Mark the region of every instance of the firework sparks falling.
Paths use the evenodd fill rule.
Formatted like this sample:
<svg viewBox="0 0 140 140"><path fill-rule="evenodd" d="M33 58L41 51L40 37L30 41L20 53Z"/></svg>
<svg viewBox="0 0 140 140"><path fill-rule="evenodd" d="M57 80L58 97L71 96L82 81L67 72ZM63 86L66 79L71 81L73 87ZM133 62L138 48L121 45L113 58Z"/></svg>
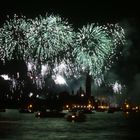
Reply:
<svg viewBox="0 0 140 140"><path fill-rule="evenodd" d="M1 60L6 59L10 60L13 59L24 59L25 61L27 60L29 56L28 51L31 48L29 48L26 34L28 31L29 27L29 23L24 16L20 17L20 18L16 15L14 15L14 18L6 21L3 26L0 30L0 46L1 54L0 58Z"/></svg>
<svg viewBox="0 0 140 140"><path fill-rule="evenodd" d="M82 26L84 27L80 30L79 31L77 35L77 43L74 52L75 53L77 54L77 63L80 64L80 67L87 69L90 71L90 75L94 75L95 77L100 74L102 73L102 69L104 65L104 61L106 57L112 50L112 41L109 37L107 33L105 31L102 26L95 26L95 24L90 24L92 25Z"/></svg>
<svg viewBox="0 0 140 140"><path fill-rule="evenodd" d="M64 75L68 78L73 76L74 77L78 77L79 76L77 72L76 74L76 67L75 69L74 64L72 64L69 60L68 58L66 61L63 61L59 64L56 63L54 66L53 72L55 75L58 74L63 75L64 77Z"/></svg>
<svg viewBox="0 0 140 140"><path fill-rule="evenodd" d="M41 70L41 75L43 76L47 75L48 71L47 73L48 69L47 70L48 66L49 65L42 65Z"/></svg>
<svg viewBox="0 0 140 140"><path fill-rule="evenodd" d="M116 81L112 86L114 93L121 93L122 87L123 86Z"/></svg>
<svg viewBox="0 0 140 140"><path fill-rule="evenodd" d="M103 79L99 78L95 78L94 81L96 85L100 86L102 83ZM103 77L103 76L102 75L102 77Z"/></svg>
<svg viewBox="0 0 140 140"><path fill-rule="evenodd" d="M116 50L119 45L124 45L125 41L125 36L123 28L117 24L109 24L101 26L94 24L86 25L88 26L83 26L83 28L79 30L78 34L77 32L76 45L74 49L74 54L76 54L76 62L79 68L82 68L83 71L89 71L89 74L94 76L94 78L98 77L102 77L102 73L109 70L113 62L112 59L115 54L116 54Z"/></svg>
<svg viewBox="0 0 140 140"><path fill-rule="evenodd" d="M121 45L126 43L124 42L126 42L124 29L120 26L119 25L118 23L114 24L106 24L108 25L104 26L104 30L105 28L106 30L112 38L113 44L114 45L117 47L117 45Z"/></svg>
<svg viewBox="0 0 140 140"><path fill-rule="evenodd" d="M30 33L28 34L29 40L29 44L31 47L33 52L30 53L32 54L34 59L37 59L42 62L48 63L52 61L53 61L53 63L57 61L58 62L60 62L63 56L64 51L65 52L69 45L71 45L73 41L73 35L74 37L73 30L69 24L67 23L69 22L64 21L58 16L54 16L52 15L48 16L46 15L45 17L41 17L41 16L32 21L32 26L30 29Z"/></svg>
<svg viewBox="0 0 140 140"><path fill-rule="evenodd" d="M56 76L53 75L52 77L55 83L55 84L62 85L67 85L67 83L65 79L60 75L56 75Z"/></svg>
<svg viewBox="0 0 140 140"><path fill-rule="evenodd" d="M34 19L27 19L23 16L19 18L19 17L15 15L14 18L7 21L0 30L0 60L22 59L25 60L29 71L34 75L36 83L40 86L41 84L40 82L47 74L62 75L54 78L56 82L62 80L64 84L67 84L62 79L62 77L68 77L72 76L75 77L79 77L81 72L89 70L89 74L94 76L96 78L97 76L97 84L100 85L103 78L101 78L103 69L106 71L110 68L112 61L112 57L115 53L115 49L119 46L125 43L125 37L124 30L117 24L109 24L102 26L92 24L82 27L76 35L72 28L67 21L64 21L61 17L52 15L43 17L41 16Z"/></svg>

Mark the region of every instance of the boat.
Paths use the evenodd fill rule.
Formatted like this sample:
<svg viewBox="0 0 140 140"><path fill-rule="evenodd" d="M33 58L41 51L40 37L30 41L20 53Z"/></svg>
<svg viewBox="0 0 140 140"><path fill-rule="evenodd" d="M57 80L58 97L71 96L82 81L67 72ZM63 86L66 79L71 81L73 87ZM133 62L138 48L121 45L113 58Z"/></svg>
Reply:
<svg viewBox="0 0 140 140"><path fill-rule="evenodd" d="M75 111L77 112L69 112L68 115L67 113L65 117L67 121L72 122L82 122L86 121L86 116L83 112L79 111Z"/></svg>

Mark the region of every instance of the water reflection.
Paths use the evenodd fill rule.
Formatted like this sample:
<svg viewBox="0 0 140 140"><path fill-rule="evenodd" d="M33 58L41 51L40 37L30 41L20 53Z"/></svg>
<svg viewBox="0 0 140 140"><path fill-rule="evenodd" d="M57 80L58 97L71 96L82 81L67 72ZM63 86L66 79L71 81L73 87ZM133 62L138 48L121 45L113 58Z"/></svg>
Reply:
<svg viewBox="0 0 140 140"><path fill-rule="evenodd" d="M35 114L22 114L15 110L8 110L4 113L0 113L0 139L9 140L61 140L86 140L92 140L90 139L99 140L123 140L136 139L140 139L139 133L140 131L140 124L139 117L133 114L134 115L126 114L130 116L125 116L125 114L121 112L111 113L111 114L104 112L97 112L93 114L88 114L87 117L87 121L82 123L76 122L68 122L63 118L37 118L36 119Z"/></svg>

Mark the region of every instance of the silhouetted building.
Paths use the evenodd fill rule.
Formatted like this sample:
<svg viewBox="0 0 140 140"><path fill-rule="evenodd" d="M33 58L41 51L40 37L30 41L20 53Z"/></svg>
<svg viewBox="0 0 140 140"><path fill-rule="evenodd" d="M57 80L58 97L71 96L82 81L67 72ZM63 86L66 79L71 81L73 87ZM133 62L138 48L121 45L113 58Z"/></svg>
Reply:
<svg viewBox="0 0 140 140"><path fill-rule="evenodd" d="M86 94L89 98L91 95L91 84L92 80L91 75L88 74L90 73L87 73L86 78L86 86L85 84L86 88Z"/></svg>

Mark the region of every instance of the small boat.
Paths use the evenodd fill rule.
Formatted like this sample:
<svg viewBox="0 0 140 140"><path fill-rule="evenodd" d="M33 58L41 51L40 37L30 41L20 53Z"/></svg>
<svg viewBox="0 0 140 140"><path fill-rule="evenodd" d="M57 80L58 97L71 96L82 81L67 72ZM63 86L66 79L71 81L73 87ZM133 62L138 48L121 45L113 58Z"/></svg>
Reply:
<svg viewBox="0 0 140 140"><path fill-rule="evenodd" d="M79 111L75 111L77 112L69 112L68 115L67 113L65 117L67 121L74 122L72 121L77 122L82 122L86 121L86 116L83 112Z"/></svg>

